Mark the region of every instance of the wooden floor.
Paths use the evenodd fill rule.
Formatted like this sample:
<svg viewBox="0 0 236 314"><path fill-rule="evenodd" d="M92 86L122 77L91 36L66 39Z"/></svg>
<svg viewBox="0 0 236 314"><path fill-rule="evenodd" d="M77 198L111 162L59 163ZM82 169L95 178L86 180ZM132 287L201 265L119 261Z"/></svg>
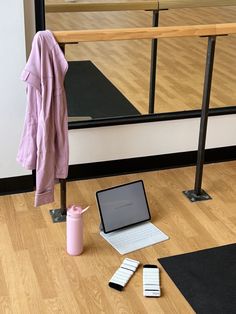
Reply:
<svg viewBox="0 0 236 314"><path fill-rule="evenodd" d="M158 58L155 112L170 112L197 109L201 108L205 60L207 43L207 38L159 39L158 50ZM66 55L68 60L91 60L130 101L141 113L148 113L148 107L150 56L150 40L136 40L134 41L87 43L67 46ZM70 13L50 13L46 14L47 29L56 30L110 28L131 27L140 27L151 26L152 17L150 12L137 11L133 12L124 12ZM210 107L236 106L236 91L235 87L236 79L236 35L217 38L215 62L211 100ZM235 22L236 7L213 7L209 8L179 9L160 12L160 26L221 23ZM47 0L48 3L58 2L55 0Z"/></svg>
<svg viewBox="0 0 236 314"><path fill-rule="evenodd" d="M51 206L33 207L34 192L0 197L0 313L40 314L49 313L84 313L109 313L136 313L163 313L167 314L180 313L194 313L190 307L158 262L157 258L218 246L235 242L236 238L236 161L224 163L205 165L203 188L212 196L213 200L195 203L190 203L181 192L193 187L195 168L191 167L88 180L68 183L68 203L72 203L92 206L84 216L85 234L84 241L85 247L84 252L81 256L73 257L67 255L65 248L65 223L53 224L50 219L48 210L58 206L58 185L56 189L56 202ZM145 185L154 223L171 238L167 241L126 255L143 263L154 263L160 266L161 272L162 297L158 299L147 299L142 296L142 271L140 267L123 292L118 292L108 287L107 283L124 258L117 252L100 236L98 231L99 219L98 211L95 200L95 192L100 189L131 181L142 179Z"/></svg>

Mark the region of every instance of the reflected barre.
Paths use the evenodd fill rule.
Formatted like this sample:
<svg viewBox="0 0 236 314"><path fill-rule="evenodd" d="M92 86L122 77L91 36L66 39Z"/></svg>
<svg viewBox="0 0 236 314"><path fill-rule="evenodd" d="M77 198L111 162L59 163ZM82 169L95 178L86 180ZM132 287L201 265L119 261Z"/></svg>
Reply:
<svg viewBox="0 0 236 314"><path fill-rule="evenodd" d="M160 10L173 9L189 8L208 7L228 6L235 6L236 4L236 0L189 0L160 0L158 1Z"/></svg>
<svg viewBox="0 0 236 314"><path fill-rule="evenodd" d="M157 1L122 2L100 3L102 2L96 3L87 2L81 3L77 2L69 3L61 3L45 4L45 9L46 13L72 12L88 12L111 11L117 11L140 10L162 10L173 9L190 8L205 7L232 6L236 6L236 0L181 0L161 0Z"/></svg>
<svg viewBox="0 0 236 314"><path fill-rule="evenodd" d="M158 1L145 1L139 2L122 2L100 3L102 2L96 3L76 3L78 2L70 3L63 3L49 4L45 4L45 9L46 13L72 12L96 12L115 11L125 11L134 10L132 11L139 10L158 10Z"/></svg>
<svg viewBox="0 0 236 314"><path fill-rule="evenodd" d="M227 23L225 24L194 25L188 26L180 26L158 27L134 28L108 29L86 30L54 31L53 33L58 43L67 44L81 42L109 41L127 40L160 38L183 37L210 36L227 35L236 33L236 23Z"/></svg>

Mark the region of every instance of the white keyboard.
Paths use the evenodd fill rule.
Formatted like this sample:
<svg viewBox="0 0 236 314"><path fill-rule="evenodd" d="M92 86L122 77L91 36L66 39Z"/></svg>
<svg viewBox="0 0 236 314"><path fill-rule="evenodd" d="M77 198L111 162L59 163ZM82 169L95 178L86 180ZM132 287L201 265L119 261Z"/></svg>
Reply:
<svg viewBox="0 0 236 314"><path fill-rule="evenodd" d="M124 229L116 231L106 234L104 232L100 232L101 236L106 240L122 255L160 242L170 238L160 230L154 225L150 222L146 222L141 224Z"/></svg>

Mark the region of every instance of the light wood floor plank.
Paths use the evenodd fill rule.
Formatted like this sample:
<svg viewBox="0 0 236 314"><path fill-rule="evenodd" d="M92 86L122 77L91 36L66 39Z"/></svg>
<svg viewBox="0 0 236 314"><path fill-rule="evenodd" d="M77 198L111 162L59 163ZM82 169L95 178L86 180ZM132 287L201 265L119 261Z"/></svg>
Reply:
<svg viewBox="0 0 236 314"><path fill-rule="evenodd" d="M0 258L0 296L4 297L9 296L9 292L7 286L4 273L2 266L2 258Z"/></svg>

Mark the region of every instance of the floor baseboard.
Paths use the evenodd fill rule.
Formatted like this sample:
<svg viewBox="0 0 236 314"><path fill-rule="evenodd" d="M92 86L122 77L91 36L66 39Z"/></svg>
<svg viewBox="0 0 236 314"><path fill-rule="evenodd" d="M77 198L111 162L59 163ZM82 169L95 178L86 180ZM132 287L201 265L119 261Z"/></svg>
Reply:
<svg viewBox="0 0 236 314"><path fill-rule="evenodd" d="M5 178L1 178L0 181L0 195L4 195L21 193L33 191L34 187L33 180L33 175L26 175L22 176L13 177Z"/></svg>
<svg viewBox="0 0 236 314"><path fill-rule="evenodd" d="M83 164L73 165L69 165L68 181L89 179L110 176L120 175L125 174L167 169L181 167L191 166L196 164L197 155L197 151L191 151L189 152L184 152L161 155L134 158L108 161ZM0 195L4 195L20 193L32 191L34 190L34 176L32 175L6 178L0 179ZM236 160L236 146L231 146L225 147L210 149L205 150L205 163L214 163L233 160Z"/></svg>
<svg viewBox="0 0 236 314"><path fill-rule="evenodd" d="M192 151L188 152L184 152L161 155L134 158L108 161L84 164L70 165L69 169L68 180L79 180L124 174L157 170L167 169L180 167L191 166L196 164L197 156L197 151ZM236 160L236 146L231 146L225 147L210 149L205 150L205 163L213 163L234 160Z"/></svg>

